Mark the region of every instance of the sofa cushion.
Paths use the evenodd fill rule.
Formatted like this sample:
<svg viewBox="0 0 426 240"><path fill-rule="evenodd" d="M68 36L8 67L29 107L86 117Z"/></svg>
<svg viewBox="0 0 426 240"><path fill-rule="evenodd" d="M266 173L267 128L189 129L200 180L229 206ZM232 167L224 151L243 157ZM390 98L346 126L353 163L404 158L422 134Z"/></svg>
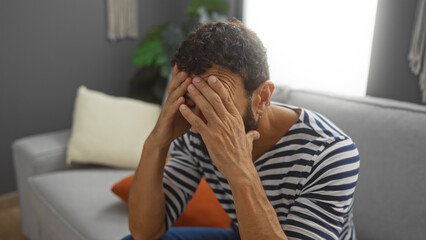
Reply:
<svg viewBox="0 0 426 240"><path fill-rule="evenodd" d="M359 98L351 98L299 90L291 90L285 89L276 93L273 98L278 101L284 101L288 104L307 108L319 112L331 120L354 140L360 153L360 172L358 184L355 193L354 216L354 222L358 239L423 239L426 234L426 200L426 107L419 105L371 97Z"/></svg>
<svg viewBox="0 0 426 240"><path fill-rule="evenodd" d="M78 90L73 117L73 121L72 132L67 151L67 162L89 163L100 164L117 167L130 168L136 168L139 162L143 144L155 125L160 113L161 109L159 105L128 98L124 97L115 97L96 91L90 90L81 85Z"/></svg>
<svg viewBox="0 0 426 240"><path fill-rule="evenodd" d="M71 170L40 175L30 178L30 188L33 193L34 198L31 202L36 213L38 219L43 230L53 239L119 239L129 234L128 223L127 205L118 199L110 190L110 186L132 172L128 170L106 169L84 169L80 170Z"/></svg>

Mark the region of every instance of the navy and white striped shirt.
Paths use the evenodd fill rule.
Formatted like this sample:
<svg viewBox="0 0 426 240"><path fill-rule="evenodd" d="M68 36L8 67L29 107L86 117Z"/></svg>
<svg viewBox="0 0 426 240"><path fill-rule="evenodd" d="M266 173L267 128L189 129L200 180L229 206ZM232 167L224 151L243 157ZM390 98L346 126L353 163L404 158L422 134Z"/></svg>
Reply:
<svg viewBox="0 0 426 240"><path fill-rule="evenodd" d="M353 198L359 170L359 155L356 147L350 138L331 122L318 113L301 108L299 119L279 141L273 147L254 162L266 194L277 215L282 228L289 239L355 239L355 232L352 217ZM170 159L165 167L163 180L166 202L166 224L168 229L182 212L193 195L202 177L204 177L224 209L233 221L237 224L237 218L231 190L228 182L199 147L201 138L190 131L174 141ZM293 108L286 105L281 105L284 107Z"/></svg>

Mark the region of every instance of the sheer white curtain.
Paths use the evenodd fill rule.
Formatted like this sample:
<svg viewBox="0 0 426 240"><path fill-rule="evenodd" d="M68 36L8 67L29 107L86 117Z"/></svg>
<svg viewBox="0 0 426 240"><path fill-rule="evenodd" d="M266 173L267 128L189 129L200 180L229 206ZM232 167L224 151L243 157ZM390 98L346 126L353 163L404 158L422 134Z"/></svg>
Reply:
<svg viewBox="0 0 426 240"><path fill-rule="evenodd" d="M293 0L244 0L243 20L248 27L256 32L264 44L268 51L271 79L276 85L286 85L296 88L310 89L349 95L365 96L377 4L377 0L305 0L301 1Z"/></svg>

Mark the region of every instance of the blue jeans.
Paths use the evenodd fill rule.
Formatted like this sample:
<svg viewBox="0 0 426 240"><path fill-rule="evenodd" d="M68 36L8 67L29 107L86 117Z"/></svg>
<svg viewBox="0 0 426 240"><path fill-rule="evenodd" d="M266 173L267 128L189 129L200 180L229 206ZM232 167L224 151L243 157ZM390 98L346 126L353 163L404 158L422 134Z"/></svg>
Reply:
<svg viewBox="0 0 426 240"><path fill-rule="evenodd" d="M211 228L203 227L173 227L168 230L159 240L197 240L201 239L206 240L240 240L239 232L233 225L232 228L228 229ZM130 234L121 240L133 240L132 236Z"/></svg>

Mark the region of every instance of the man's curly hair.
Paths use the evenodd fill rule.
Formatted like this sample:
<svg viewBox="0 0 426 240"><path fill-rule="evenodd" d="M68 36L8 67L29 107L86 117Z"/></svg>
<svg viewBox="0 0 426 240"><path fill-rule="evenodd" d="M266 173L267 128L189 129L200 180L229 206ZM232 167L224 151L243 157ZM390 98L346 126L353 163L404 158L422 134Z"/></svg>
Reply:
<svg viewBox="0 0 426 240"><path fill-rule="evenodd" d="M267 61L267 57L266 50L262 43L255 33L247 28L238 20L234 18L230 18L226 21L198 25L196 29L188 35L177 50L171 63L177 66L180 71L185 71L191 74L199 75L203 73L214 64L224 67L241 76L243 80L246 92L250 96L259 85L269 79L269 67Z"/></svg>

